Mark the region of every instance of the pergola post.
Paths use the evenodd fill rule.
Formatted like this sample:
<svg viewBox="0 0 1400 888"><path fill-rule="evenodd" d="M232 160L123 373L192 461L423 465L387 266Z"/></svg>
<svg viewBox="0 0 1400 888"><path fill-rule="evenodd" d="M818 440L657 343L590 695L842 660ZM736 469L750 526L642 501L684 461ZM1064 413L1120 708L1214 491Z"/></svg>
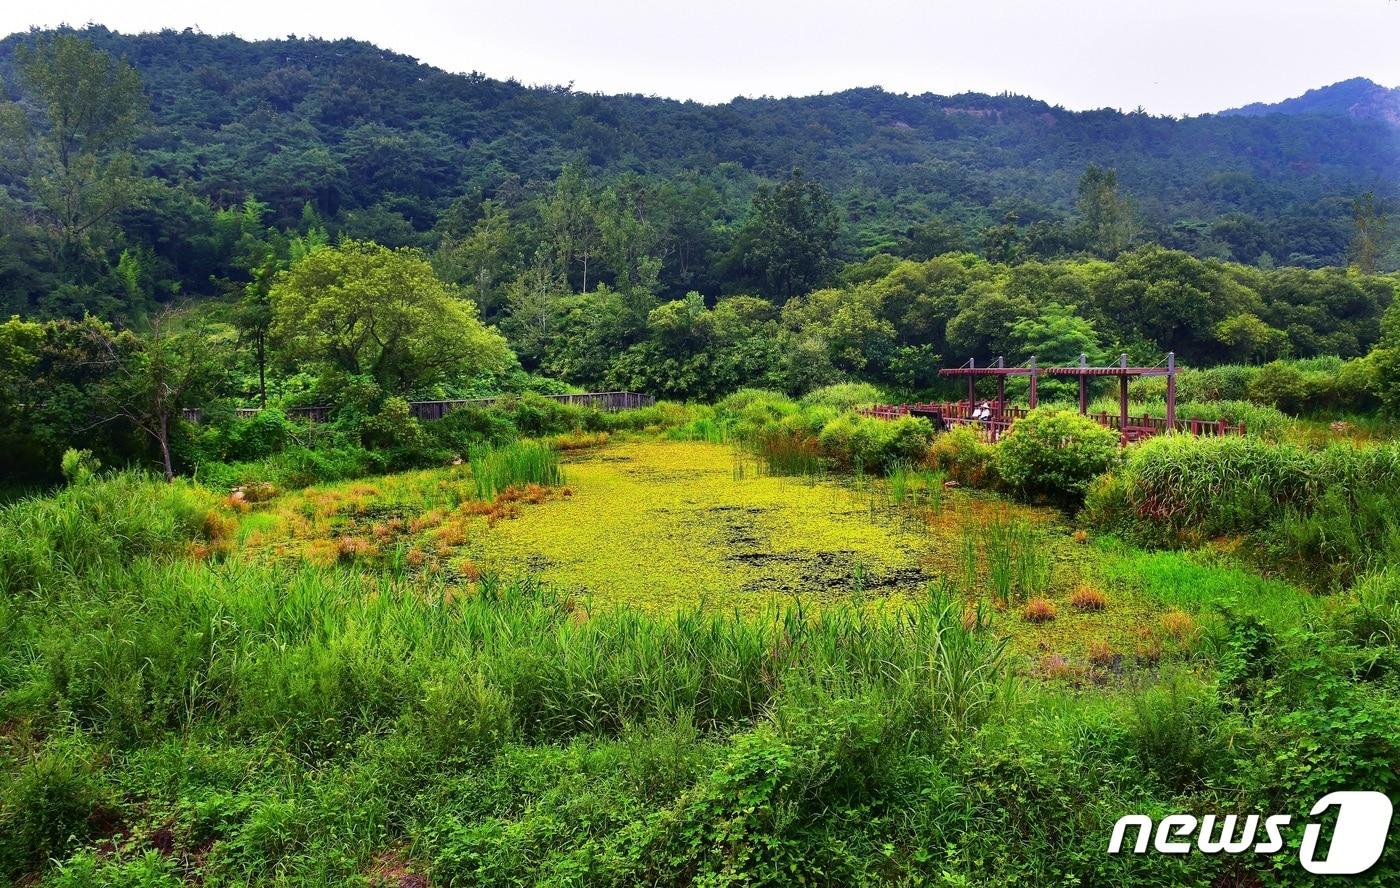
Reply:
<svg viewBox="0 0 1400 888"><path fill-rule="evenodd" d="M1087 415L1087 407L1088 403L1087 394L1087 375L1084 371L1087 366L1087 354L1081 353L1079 363L1080 373L1078 374L1079 384L1079 413L1082 415Z"/></svg>
<svg viewBox="0 0 1400 888"><path fill-rule="evenodd" d="M1127 353L1120 353L1120 368L1122 372L1120 376L1120 408L1119 413L1120 433L1128 427L1128 398L1129 378L1127 373L1128 357Z"/></svg>
<svg viewBox="0 0 1400 888"><path fill-rule="evenodd" d="M1036 358L1033 354L1030 359L1029 399L1029 408L1034 410L1037 406L1037 367Z"/></svg>
<svg viewBox="0 0 1400 888"><path fill-rule="evenodd" d="M1006 400L1005 387L1006 378L1004 374L998 374L997 378L998 382L997 418L1001 419L1005 412L1005 404ZM997 360L997 369L1004 369L1004 356L999 356Z"/></svg>
<svg viewBox="0 0 1400 888"><path fill-rule="evenodd" d="M1176 419L1176 369L1174 352L1169 352L1167 356L1167 383L1166 406L1166 420L1168 431L1174 431Z"/></svg>
<svg viewBox="0 0 1400 888"><path fill-rule="evenodd" d="M975 406L975 374L968 374L968 393L966 417L970 418ZM970 370L975 369L975 358L970 358L968 364Z"/></svg>

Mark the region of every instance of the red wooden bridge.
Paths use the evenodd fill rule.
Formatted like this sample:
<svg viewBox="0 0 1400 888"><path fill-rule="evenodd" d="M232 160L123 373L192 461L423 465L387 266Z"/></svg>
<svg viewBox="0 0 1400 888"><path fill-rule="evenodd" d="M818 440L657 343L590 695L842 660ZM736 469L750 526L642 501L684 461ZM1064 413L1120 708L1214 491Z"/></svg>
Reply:
<svg viewBox="0 0 1400 888"><path fill-rule="evenodd" d="M1020 367L1007 367L1000 357L994 366L978 367L972 359L960 367L940 370L940 375L967 378L968 397L964 401L873 406L858 410L863 415L886 419L910 415L930 417L948 425L973 425L984 430L986 438L994 442L1015 422L1038 405L1038 380L1042 375L1077 378L1079 412L1120 434L1120 442L1126 444L1170 431L1200 436L1245 435L1245 423L1232 424L1224 420L1176 419L1176 366L1174 353L1168 353L1164 361L1156 367L1129 367L1127 355L1121 355L1119 365L1089 366L1084 354L1077 365L1039 368L1034 357ZM1167 379L1166 417L1130 415L1128 401L1128 386L1131 379L1145 376L1163 376ZM1099 376L1119 379L1119 410L1116 415L1103 411L1094 414L1088 411L1088 381ZM1007 404L1005 388L1006 379L1011 376L1028 376L1028 408ZM979 408L975 383L980 376L997 379L997 397Z"/></svg>

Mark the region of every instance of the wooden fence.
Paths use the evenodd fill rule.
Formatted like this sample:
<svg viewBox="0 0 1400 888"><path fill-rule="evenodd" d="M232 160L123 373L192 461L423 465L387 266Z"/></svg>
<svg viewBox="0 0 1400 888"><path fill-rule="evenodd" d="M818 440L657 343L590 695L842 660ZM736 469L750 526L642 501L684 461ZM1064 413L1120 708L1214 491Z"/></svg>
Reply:
<svg viewBox="0 0 1400 888"><path fill-rule="evenodd" d="M587 407L607 412L648 407L655 404L655 396L634 392L619 391L571 394L542 395L547 399L566 404ZM489 407L501 400L516 397L511 394L486 398L421 401L408 402L411 415L421 420L437 420L461 406ZM324 422L329 418L330 408L326 406L291 407L284 410L289 417L314 422ZM183 412L185 420L198 423L202 418L202 410L198 408L186 408ZM261 412L254 408L237 408L234 414L240 418L249 418Z"/></svg>
<svg viewBox="0 0 1400 888"><path fill-rule="evenodd" d="M984 437L994 442L1017 420L1029 413L1027 408L1009 405L999 412L992 406L992 416L987 419L971 418L971 408L966 401L957 402L880 405L858 409L857 413L874 418L895 419L903 416L938 413L947 425L972 425L984 430ZM1119 432L1122 443L1128 443L1167 432L1169 428L1167 419L1146 414L1128 417L1128 424L1123 426L1117 414L1102 411L1084 414L1101 425ZM1176 431L1197 436L1243 436L1247 430L1244 423L1233 424L1223 420L1177 419L1173 426Z"/></svg>

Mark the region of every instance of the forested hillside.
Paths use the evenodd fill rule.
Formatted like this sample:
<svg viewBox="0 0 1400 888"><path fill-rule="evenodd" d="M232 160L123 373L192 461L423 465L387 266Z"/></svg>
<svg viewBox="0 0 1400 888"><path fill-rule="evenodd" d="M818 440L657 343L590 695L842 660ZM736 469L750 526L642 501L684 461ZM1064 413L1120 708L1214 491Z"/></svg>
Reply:
<svg viewBox="0 0 1400 888"><path fill-rule="evenodd" d="M1006 262L1084 254L1111 256L1133 244L1152 243L1249 264L1342 265L1354 238L1357 198L1372 191L1382 211L1395 199L1400 170L1397 130L1380 121L1333 115L1208 116L1181 120L1105 110L1078 114L1018 95L905 96L871 88L793 99L738 99L718 107L637 95L601 96L441 71L361 42L293 39L257 42L185 31L130 36L90 27L80 37L133 67L140 82L133 114L100 150L129 160L119 200L89 220L70 220L80 241L56 251L51 239L67 235L41 211L49 179L14 142L4 155L0 289L7 310L52 315L102 314L135 317L178 294L205 294L250 276L228 213L256 205L259 225L300 233L319 225L336 235L436 250L447 276L505 286L544 252L564 250L578 261L559 271L576 291L602 280L615 287L629 256L654 258L654 289L660 296L749 292L788 297L795 287L825 283L836 264L886 251L914 260L964 248ZM754 193L763 181L787 178L796 167L831 199L821 206L812 266L791 277L753 242ZM34 32L0 41L7 133L44 130L43 87L20 71L24 48L53 36ZM475 294L490 316L503 294ZM1094 203L1109 210L1108 220L1085 217Z"/></svg>
<svg viewBox="0 0 1400 888"><path fill-rule="evenodd" d="M1255 103L1222 113L1229 115L1259 116L1268 114L1349 116L1358 118L1380 120L1400 127L1400 87L1386 88L1366 78L1354 78L1321 88L1310 90L1303 95L1275 103Z"/></svg>

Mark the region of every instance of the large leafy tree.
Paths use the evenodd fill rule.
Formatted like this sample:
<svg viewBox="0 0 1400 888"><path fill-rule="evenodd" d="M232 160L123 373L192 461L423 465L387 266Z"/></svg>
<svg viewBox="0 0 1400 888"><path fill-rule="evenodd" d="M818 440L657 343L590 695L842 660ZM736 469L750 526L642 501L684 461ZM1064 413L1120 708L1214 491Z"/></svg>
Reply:
<svg viewBox="0 0 1400 888"><path fill-rule="evenodd" d="M787 298L816 289L830 277L834 266L833 248L840 229L840 217L827 191L817 182L805 178L800 169L794 169L788 179L776 186L760 185L753 198L751 212L740 239L744 266L757 275L768 295Z"/></svg>
<svg viewBox="0 0 1400 888"><path fill-rule="evenodd" d="M1133 236L1133 217L1131 205L1119 193L1116 170L1089 165L1079 182L1077 203L1084 239L1090 250L1104 256L1113 256L1127 248Z"/></svg>
<svg viewBox="0 0 1400 888"><path fill-rule="evenodd" d="M71 277L77 273L88 251L110 233L114 215L129 204L141 186L129 150L147 111L139 76L130 66L71 34L61 34L22 49L18 55L22 83L37 105L37 115L30 115L14 102L3 107L0 129L12 160L23 174L28 192L25 196L46 224L58 270Z"/></svg>
<svg viewBox="0 0 1400 888"><path fill-rule="evenodd" d="M269 293L272 315L270 334L283 356L348 376L369 376L386 394L413 394L449 379L464 378L506 367L512 356L503 336L480 321L474 304L436 277L424 254L408 248L393 250L374 243L349 241L314 249L277 278Z"/></svg>

